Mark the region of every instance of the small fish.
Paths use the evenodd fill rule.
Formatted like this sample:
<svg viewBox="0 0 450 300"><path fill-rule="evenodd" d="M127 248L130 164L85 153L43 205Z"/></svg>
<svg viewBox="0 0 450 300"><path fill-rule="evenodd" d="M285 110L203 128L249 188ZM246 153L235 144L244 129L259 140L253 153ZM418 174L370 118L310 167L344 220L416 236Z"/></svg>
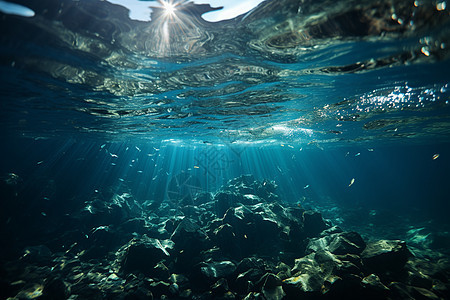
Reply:
<svg viewBox="0 0 450 300"><path fill-rule="evenodd" d="M119 177L119 181L124 182L124 179L120 178Z"/></svg>
<svg viewBox="0 0 450 300"><path fill-rule="evenodd" d="M159 175L155 175L152 179L152 181L156 180L158 176Z"/></svg>
<svg viewBox="0 0 450 300"><path fill-rule="evenodd" d="M373 152L375 150L371 148L370 148L366 150L370 151L368 152Z"/></svg>
<svg viewBox="0 0 450 300"><path fill-rule="evenodd" d="M437 160L435 159L439 158L440 154L434 154L432 158L432 160Z"/></svg>
<svg viewBox="0 0 450 300"><path fill-rule="evenodd" d="M135 146L136 150L138 150L140 153L141 149L139 147Z"/></svg>
<svg viewBox="0 0 450 300"><path fill-rule="evenodd" d="M118 155L111 153L110 152L110 156L116 158L118 158Z"/></svg>
<svg viewBox="0 0 450 300"><path fill-rule="evenodd" d="M143 171L141 170L136 171L139 173L143 173Z"/></svg>
<svg viewBox="0 0 450 300"><path fill-rule="evenodd" d="M45 217L47 216L45 212L41 212L41 215Z"/></svg>
<svg viewBox="0 0 450 300"><path fill-rule="evenodd" d="M355 180L355 178L352 178L349 185L347 186L350 187L354 184Z"/></svg>
<svg viewBox="0 0 450 300"><path fill-rule="evenodd" d="M342 131L334 130L330 130L327 132L334 134L342 134Z"/></svg>
<svg viewBox="0 0 450 300"><path fill-rule="evenodd" d="M309 188L310 185L309 184L305 186L302 188L305 189Z"/></svg>
<svg viewBox="0 0 450 300"><path fill-rule="evenodd" d="M294 146L290 145L286 145L290 148L294 148Z"/></svg>
<svg viewBox="0 0 450 300"><path fill-rule="evenodd" d="M96 228L92 228L91 231L93 233L98 232L96 231L102 230L109 231L109 226L100 226Z"/></svg>
<svg viewBox="0 0 450 300"><path fill-rule="evenodd" d="M278 165L276 166L280 173L282 173L282 170Z"/></svg>
<svg viewBox="0 0 450 300"><path fill-rule="evenodd" d="M358 152L358 154L357 152L354 156L356 157L361 155L362 154Z"/></svg>
<svg viewBox="0 0 450 300"><path fill-rule="evenodd" d="M37 165L39 165L43 163L45 161L41 161L37 162Z"/></svg>
<svg viewBox="0 0 450 300"><path fill-rule="evenodd" d="M99 147L102 149L107 145L105 144L104 144Z"/></svg>
<svg viewBox="0 0 450 300"><path fill-rule="evenodd" d="M302 146L299 150L300 151L304 150L303 149Z"/></svg>
<svg viewBox="0 0 450 300"><path fill-rule="evenodd" d="M111 163L112 166L115 166L117 164L115 163Z"/></svg>
<svg viewBox="0 0 450 300"><path fill-rule="evenodd" d="M194 166L195 169L199 169L201 167L197 166Z"/></svg>

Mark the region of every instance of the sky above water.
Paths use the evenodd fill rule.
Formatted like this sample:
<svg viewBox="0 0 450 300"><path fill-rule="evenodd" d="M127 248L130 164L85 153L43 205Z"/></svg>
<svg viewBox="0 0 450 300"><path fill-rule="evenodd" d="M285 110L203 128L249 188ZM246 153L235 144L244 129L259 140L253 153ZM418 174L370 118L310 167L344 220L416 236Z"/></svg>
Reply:
<svg viewBox="0 0 450 300"><path fill-rule="evenodd" d="M194 0L193 3L198 4L209 4L213 7L223 7L222 9L204 14L202 17L207 21L214 22L231 19L248 12L265 0ZM108 2L121 5L128 8L130 11L130 18L135 20L148 21L150 20L151 6L161 6L161 4L157 1L122 0L108 0Z"/></svg>
<svg viewBox="0 0 450 300"><path fill-rule="evenodd" d="M194 0L193 3L198 4L208 4L214 8L223 7L223 8L215 11L203 14L203 19L209 22L217 22L234 18L238 16L249 12L264 0L226 0L228 1L220 0ZM163 5L158 1L123 0L107 0L108 2L126 7L129 11L129 15L131 19L143 21L149 21L151 20L150 16L152 11L151 7L157 7ZM0 0L0 11L7 14L12 14L27 17L32 17L36 14L32 10L24 6L11 2ZM168 3L173 3L169 0Z"/></svg>

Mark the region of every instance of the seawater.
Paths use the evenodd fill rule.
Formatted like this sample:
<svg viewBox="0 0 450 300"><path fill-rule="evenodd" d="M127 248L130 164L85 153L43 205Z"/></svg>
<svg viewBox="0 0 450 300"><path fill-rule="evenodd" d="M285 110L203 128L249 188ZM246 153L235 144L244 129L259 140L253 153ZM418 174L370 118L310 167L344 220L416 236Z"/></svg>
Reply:
<svg viewBox="0 0 450 300"><path fill-rule="evenodd" d="M171 15L161 9L154 9L151 22L130 20L126 8L103 1L49 1L23 3L36 13L28 17L0 13L1 139L2 228L11 239L6 254L11 260L26 246L44 244L49 231L68 215L83 208L92 198L107 202L114 195L132 198L139 203L175 203L186 197L206 192L213 194L230 180L245 174L252 174L256 180L269 180L275 182L280 200L305 209L318 210L335 225L360 232L367 239L387 238L409 240L414 247L426 246L433 250L446 252L450 244L449 227L450 114L449 93L449 11L445 1L265 1L249 13L226 21L211 24L200 17L211 7L183 1Z"/></svg>

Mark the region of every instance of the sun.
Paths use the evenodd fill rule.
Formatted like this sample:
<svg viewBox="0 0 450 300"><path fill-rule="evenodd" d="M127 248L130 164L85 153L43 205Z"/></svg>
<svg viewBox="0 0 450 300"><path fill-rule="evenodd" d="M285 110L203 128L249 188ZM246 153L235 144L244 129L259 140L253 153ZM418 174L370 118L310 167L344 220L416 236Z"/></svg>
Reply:
<svg viewBox="0 0 450 300"><path fill-rule="evenodd" d="M173 16L175 13L176 9L176 5L174 3L166 1L160 1L164 10L165 10L165 14L169 16Z"/></svg>

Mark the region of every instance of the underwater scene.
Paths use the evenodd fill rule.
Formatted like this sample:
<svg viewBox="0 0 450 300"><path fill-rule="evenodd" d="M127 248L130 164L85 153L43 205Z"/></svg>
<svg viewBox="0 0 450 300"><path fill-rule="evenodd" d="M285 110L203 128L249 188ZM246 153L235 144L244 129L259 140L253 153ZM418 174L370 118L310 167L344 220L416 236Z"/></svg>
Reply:
<svg viewBox="0 0 450 300"><path fill-rule="evenodd" d="M450 9L445 0L237 0L151 1L129 0L1 0L0 11L0 299L411 299L450 299Z"/></svg>

